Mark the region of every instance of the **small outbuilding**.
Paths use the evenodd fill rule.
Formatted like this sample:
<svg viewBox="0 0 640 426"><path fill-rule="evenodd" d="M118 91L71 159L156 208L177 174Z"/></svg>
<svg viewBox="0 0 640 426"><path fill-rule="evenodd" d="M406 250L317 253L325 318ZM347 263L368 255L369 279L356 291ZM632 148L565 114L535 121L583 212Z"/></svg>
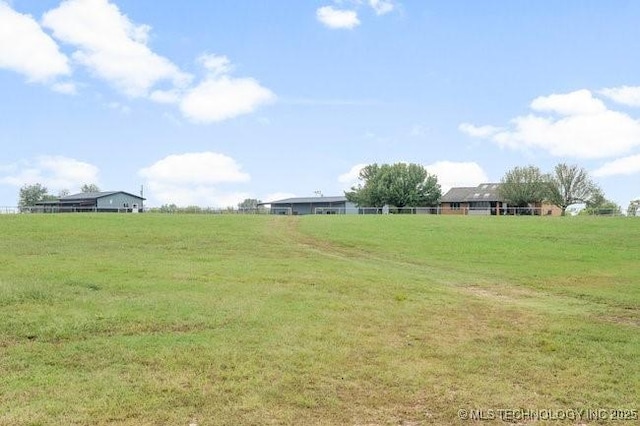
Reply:
<svg viewBox="0 0 640 426"><path fill-rule="evenodd" d="M142 211L145 198L123 191L108 191L104 192L96 192L80 193L61 197L57 200L40 202L35 205L33 209L34 212L132 212L137 213Z"/></svg>
<svg viewBox="0 0 640 426"><path fill-rule="evenodd" d="M261 205L270 205L270 211L272 214L295 215L318 214L358 214L358 209L355 204L347 200L345 196L326 196L321 197L302 197L290 198L269 202L261 203Z"/></svg>

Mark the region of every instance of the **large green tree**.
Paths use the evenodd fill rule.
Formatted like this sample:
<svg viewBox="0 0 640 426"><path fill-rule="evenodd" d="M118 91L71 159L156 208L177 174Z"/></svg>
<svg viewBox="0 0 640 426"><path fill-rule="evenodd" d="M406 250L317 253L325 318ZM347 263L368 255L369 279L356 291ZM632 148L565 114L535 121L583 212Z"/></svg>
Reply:
<svg viewBox="0 0 640 426"><path fill-rule="evenodd" d="M631 200L627 209L627 216L636 216L637 213L640 208L640 199L636 200Z"/></svg>
<svg viewBox="0 0 640 426"><path fill-rule="evenodd" d="M247 198L238 204L238 210L245 212L249 212L256 213L265 212L268 210L262 204L261 206L262 201L258 199L252 198Z"/></svg>
<svg viewBox="0 0 640 426"><path fill-rule="evenodd" d="M262 202L261 201L257 199L251 198L247 198L242 201L242 202L238 203L238 208L239 210L252 211L258 210L258 204Z"/></svg>
<svg viewBox="0 0 640 426"><path fill-rule="evenodd" d="M436 176L429 174L422 165L411 163L400 163L379 165L374 163L363 168L359 175L360 182L345 193L348 200L362 207L380 207L387 205L398 207L414 207L435 205L441 196L441 189Z"/></svg>
<svg viewBox="0 0 640 426"><path fill-rule="evenodd" d="M537 167L531 165L523 167L514 167L505 174L501 180L501 185L499 191L501 196L511 205L518 207L526 207L531 204L540 203L549 198L552 179L550 175L544 173Z"/></svg>
<svg viewBox="0 0 640 426"><path fill-rule="evenodd" d="M616 203L606 198L604 194L600 188L596 187L590 197L585 203L585 208L580 211L580 215L621 215L622 213L621 207Z"/></svg>
<svg viewBox="0 0 640 426"><path fill-rule="evenodd" d="M91 183L93 184L83 184L80 189L82 193L94 193L101 192L100 188L95 184Z"/></svg>
<svg viewBox="0 0 640 426"><path fill-rule="evenodd" d="M600 216L598 215L607 216L618 216L622 214L622 209L618 204L610 200L606 200L597 206L588 206L581 210L579 214L582 215L593 215Z"/></svg>
<svg viewBox="0 0 640 426"><path fill-rule="evenodd" d="M608 202L603 191L599 187L595 187L589 199L585 201L585 208L595 208L603 205Z"/></svg>
<svg viewBox="0 0 640 426"><path fill-rule="evenodd" d="M384 188L380 185L381 167L376 163L365 166L365 167L360 170L358 177L359 183L351 188L351 191L346 191L345 195L348 200L360 206L377 207L381 207L385 205Z"/></svg>
<svg viewBox="0 0 640 426"><path fill-rule="evenodd" d="M51 199L55 199L55 197L50 196L46 187L39 183L38 183L28 185L26 184L20 188L19 195L18 206L22 208L27 207L34 206L36 203Z"/></svg>
<svg viewBox="0 0 640 426"><path fill-rule="evenodd" d="M555 166L550 182L550 187L548 201L562 209L562 215L565 215L566 210L569 205L588 202L591 199L601 193L596 185L591 180L587 171L576 165L568 165L563 162Z"/></svg>

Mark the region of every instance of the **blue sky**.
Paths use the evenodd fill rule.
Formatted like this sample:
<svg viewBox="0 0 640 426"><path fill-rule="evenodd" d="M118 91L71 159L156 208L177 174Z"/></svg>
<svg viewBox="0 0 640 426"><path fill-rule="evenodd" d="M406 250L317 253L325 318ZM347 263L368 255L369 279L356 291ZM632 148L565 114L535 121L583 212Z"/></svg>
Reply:
<svg viewBox="0 0 640 426"><path fill-rule="evenodd" d="M371 163L416 162L437 175L444 189L498 180L512 167L533 164L548 172L560 161L585 167L609 197L624 207L640 196L640 2L633 0L442 1L400 0L228 0L180 2L173 0L0 0L0 206L16 206L20 186L40 182L54 195L64 189L75 193L84 183L95 183L103 189L138 193L142 185L149 205L175 204L227 207L249 197L267 201L290 196L339 195L353 184L359 167Z"/></svg>

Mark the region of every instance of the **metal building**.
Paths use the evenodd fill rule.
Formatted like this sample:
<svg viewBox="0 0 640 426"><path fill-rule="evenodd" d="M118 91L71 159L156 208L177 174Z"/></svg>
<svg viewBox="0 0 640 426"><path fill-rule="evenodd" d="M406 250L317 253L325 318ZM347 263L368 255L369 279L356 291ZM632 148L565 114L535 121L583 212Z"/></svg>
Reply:
<svg viewBox="0 0 640 426"><path fill-rule="evenodd" d="M31 209L34 212L133 212L137 213L143 210L143 202L145 198L122 191L107 191L105 192L97 192L81 193L65 196L53 201L46 201L38 203Z"/></svg>
<svg viewBox="0 0 640 426"><path fill-rule="evenodd" d="M358 209L354 203L348 201L346 197L342 196L327 196L325 197L304 197L292 198L262 203L260 205L270 205L270 210L272 214L288 214L295 215L318 214L358 214Z"/></svg>

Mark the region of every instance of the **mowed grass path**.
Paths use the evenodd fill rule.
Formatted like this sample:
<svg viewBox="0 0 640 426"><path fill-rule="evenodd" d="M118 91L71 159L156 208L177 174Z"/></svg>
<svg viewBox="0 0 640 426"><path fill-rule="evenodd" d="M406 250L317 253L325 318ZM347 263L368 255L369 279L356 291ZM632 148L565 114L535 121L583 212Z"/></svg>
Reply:
<svg viewBox="0 0 640 426"><path fill-rule="evenodd" d="M0 424L121 424L125 425L310 424L469 424L458 418L458 409L590 410L604 408L637 410L640 393L640 221L631 218L447 217L421 216L321 216L304 217L74 214L0 216Z"/></svg>

